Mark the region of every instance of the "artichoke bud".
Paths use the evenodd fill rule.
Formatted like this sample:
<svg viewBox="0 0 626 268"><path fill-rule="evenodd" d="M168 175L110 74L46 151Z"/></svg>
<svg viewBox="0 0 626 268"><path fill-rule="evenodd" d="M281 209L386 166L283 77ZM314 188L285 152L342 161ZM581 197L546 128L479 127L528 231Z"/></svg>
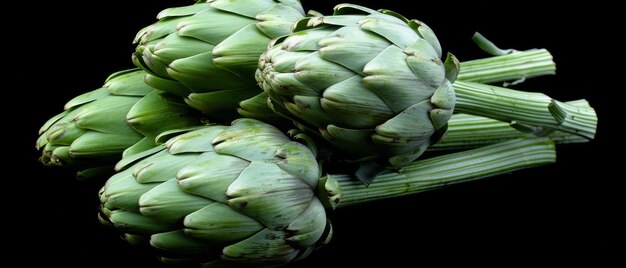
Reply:
<svg viewBox="0 0 626 268"><path fill-rule="evenodd" d="M240 102L263 93L258 88L254 78L259 56L265 50L272 39L289 34L291 25L306 16L298 0L252 0L214 0L187 6L166 9L159 14L159 21L141 30L136 37L137 48L133 55L133 62L139 67L147 71L146 82L155 88L171 93L185 100L188 105L216 119L227 121L235 117L238 109L244 116L273 121L279 120L267 106L252 102L244 103L240 110Z"/></svg>
<svg viewBox="0 0 626 268"><path fill-rule="evenodd" d="M326 217L325 204L336 204L338 199L338 184L328 177L320 179L320 171L315 155L306 145L293 141L273 126L251 119L240 119L233 122L231 126L207 126L175 137L167 141L160 151L148 154L109 179L100 193L103 221L134 237L150 236L150 243L161 255L165 262L203 262L209 264L261 265L265 266L286 264L305 257L320 245L327 243L332 233L330 223ZM307 140L302 133L293 133L300 140ZM322 191L328 195L319 195L322 187L327 190Z"/></svg>
<svg viewBox="0 0 626 268"><path fill-rule="evenodd" d="M65 111L46 122L40 131L40 136L37 142L37 148L43 152L41 160L45 165L72 166L86 168L111 165L120 158L123 150L139 141L142 137L125 123L126 114L143 96L153 90L142 82L143 72L136 70L129 70L116 73L109 77L102 88L79 95L68 102L65 106ZM90 173L85 171L84 175Z"/></svg>
<svg viewBox="0 0 626 268"><path fill-rule="evenodd" d="M175 129L201 125L200 113L186 106L181 100L163 92L156 91L144 82L145 72L137 69L131 69L112 74L101 88L75 97L66 104L64 112L52 118L41 128L36 147L42 151L41 161L46 165L69 166L81 169L77 174L79 178L91 178L108 177L113 171L113 164L122 158L156 147L156 138L160 133Z"/></svg>
<svg viewBox="0 0 626 268"><path fill-rule="evenodd" d="M429 145L437 141L445 131L455 104L455 96L451 86L459 72L459 62L450 53L445 63L441 58L442 54L441 47L432 29L420 21L407 19L394 12L386 10L377 11L351 4L341 4L336 7L333 16L305 18L294 25L294 34L274 40L274 45L260 57L256 78L263 89L272 100L273 110L285 113L306 130L313 130L337 147L351 155L351 160L367 161L382 157L385 162L393 166L401 166L409 163L421 155Z"/></svg>

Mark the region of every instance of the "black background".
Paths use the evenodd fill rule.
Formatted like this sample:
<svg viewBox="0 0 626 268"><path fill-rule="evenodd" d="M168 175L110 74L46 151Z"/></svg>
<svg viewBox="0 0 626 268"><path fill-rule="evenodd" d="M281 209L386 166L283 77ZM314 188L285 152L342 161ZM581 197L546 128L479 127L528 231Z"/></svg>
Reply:
<svg viewBox="0 0 626 268"><path fill-rule="evenodd" d="M621 77L610 64L621 61L621 44L614 40L613 23L617 20L606 5L547 6L543 2L503 3L491 5L486 2L459 5L441 1L421 1L411 7L408 1L352 1L375 8L387 8L424 21L436 32L446 51L451 51L462 60L486 56L469 40L476 29L504 48L528 49L538 47L548 48L555 57L559 75L535 79L523 84L520 88L543 91L560 100L588 99L598 112L600 121L597 139L590 143L559 147L557 164L452 187L427 193L338 210L330 215L336 232L331 244L296 266L306 267L350 263L355 266L385 263L396 266L431 264L441 266L453 263L468 265L486 265L594 263L609 261L618 250L611 245L623 238L623 231L615 228L618 215L624 212L623 190L616 186L622 175L611 170L623 160L612 154L624 149L624 142L619 139L611 113L619 113L619 106L608 105L624 87L618 85ZM4 163L7 174L3 188L5 235L10 238L8 245L16 253L27 253L29 257L13 257L28 264L130 267L160 265L149 253L128 246L111 231L99 225L96 216L98 209L97 191L101 183L76 181L69 170L43 168L37 161L38 153L33 148L38 128L50 117L60 112L64 103L77 94L97 88L111 72L132 67L130 56L134 34L142 27L153 22L158 11L169 6L188 5L191 1L110 0L106 1L85 1L78 5L67 2L34 3L16 14L26 19L4 21L8 32L5 39L12 48L4 55L14 60L8 67L15 72L3 77L19 86L5 86L4 90L17 95L5 99L5 107L21 105L4 116L17 122L5 124L5 133L12 136L9 146L19 145L6 155L12 159L17 151L19 164L12 160ZM334 3L303 0L304 7L329 14ZM12 142L17 134L19 143Z"/></svg>

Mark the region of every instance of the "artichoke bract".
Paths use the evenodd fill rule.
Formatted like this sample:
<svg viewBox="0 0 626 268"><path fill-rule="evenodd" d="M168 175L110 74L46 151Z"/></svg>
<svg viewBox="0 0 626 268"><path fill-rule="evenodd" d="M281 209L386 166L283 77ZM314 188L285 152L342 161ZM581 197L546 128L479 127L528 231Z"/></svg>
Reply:
<svg viewBox="0 0 626 268"><path fill-rule="evenodd" d="M366 156L385 156L392 165L407 164L422 154L429 145L438 141L445 130L455 104L454 90L451 85L458 73L458 62L450 53L445 64L441 59L441 48L432 30L421 22L407 20L393 13L385 14L354 5L339 5L334 16L315 18L301 21L294 34L277 41L277 45L268 50L260 59L257 80L272 99L272 104L277 111L284 109L290 114L304 121L314 129L319 129L322 135L335 146L352 153Z"/></svg>
<svg viewBox="0 0 626 268"><path fill-rule="evenodd" d="M131 155L156 146L155 138L162 132L201 124L199 112L188 107L177 98L159 92L144 83L145 72L137 69L131 69L112 74L101 88L75 97L65 105L65 111L52 118L42 126L36 145L37 149L42 151L41 163L52 166L71 166L81 170L78 174L79 178L86 178L110 175L113 170L113 165L121 159L123 155Z"/></svg>
<svg viewBox="0 0 626 268"><path fill-rule="evenodd" d="M239 119L230 126L210 126L172 138L160 150L111 177L101 191L103 218L136 240L143 236L150 236L150 244L161 252L164 261L226 262L244 264L280 265L285 264L308 255L318 242L326 241L330 233L330 224L327 220L324 207L316 195L320 173L314 153L306 146L290 139L274 127L252 119Z"/></svg>
<svg viewBox="0 0 626 268"><path fill-rule="evenodd" d="M135 41L138 45L133 56L135 64L149 73L146 80L152 87L181 96L191 106L214 118L222 120L235 117L240 102L263 93L258 87L254 78L258 58L273 38L289 34L291 25L305 16L304 12L298 0L210 0L189 6L165 9L158 16L159 21L145 28L138 33ZM266 98L258 97L243 103L241 108L242 113L255 117L274 119L278 117L265 106Z"/></svg>
<svg viewBox="0 0 626 268"><path fill-rule="evenodd" d="M417 161L406 166L401 170L379 174L375 183L367 186L348 175L321 175L315 148L303 134L294 135L305 144L291 140L274 127L253 119L239 119L230 126L213 125L174 137L161 146L121 161L116 168L124 170L110 178L100 192L102 222L123 232L126 240L134 244L150 244L165 262L201 262L219 267L250 265L259 267L284 265L306 257L317 247L328 243L333 232L326 210L370 201L415 193L535 166L553 163L555 159L554 144L547 138L518 139L467 151Z"/></svg>

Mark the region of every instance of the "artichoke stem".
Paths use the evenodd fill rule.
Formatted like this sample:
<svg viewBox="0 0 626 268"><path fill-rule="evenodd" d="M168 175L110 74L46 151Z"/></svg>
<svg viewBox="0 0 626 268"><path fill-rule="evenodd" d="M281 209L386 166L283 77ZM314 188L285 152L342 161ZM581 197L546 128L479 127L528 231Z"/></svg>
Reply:
<svg viewBox="0 0 626 268"><path fill-rule="evenodd" d="M504 81L524 80L529 78L547 75L554 75L556 68L552 55L545 49L534 49L525 51L517 51L503 55L461 62L461 68L457 80L469 82L486 83L492 83Z"/></svg>
<svg viewBox="0 0 626 268"><path fill-rule="evenodd" d="M475 148L486 145L493 144L509 140L524 137L529 138L534 136L534 134L520 131L519 127L509 123L483 117L465 114L454 114L448 122L448 129L442 140L427 149L431 151L452 150ZM559 144L574 143L582 143L590 141L586 138L578 135L560 131L555 131L550 133L547 137ZM589 103L584 100L567 102L567 103L584 109L590 109Z"/></svg>
<svg viewBox="0 0 626 268"><path fill-rule="evenodd" d="M439 188L453 184L475 180L510 172L524 168L529 168L554 163L556 159L554 142L546 138L530 138L513 140L472 150L455 153L416 161L396 171L390 171L376 175L375 182L367 186L347 175L332 175L338 184L341 192L341 200L338 204L338 208L376 200L408 195Z"/></svg>
<svg viewBox="0 0 626 268"><path fill-rule="evenodd" d="M462 81L456 81L454 85L456 96L455 112L482 116L510 123L517 129L533 133L539 136L545 136L556 130L574 134L589 139L594 139L597 125L597 116L595 110L589 107L581 107L557 101L542 93L532 93L513 90L500 87Z"/></svg>

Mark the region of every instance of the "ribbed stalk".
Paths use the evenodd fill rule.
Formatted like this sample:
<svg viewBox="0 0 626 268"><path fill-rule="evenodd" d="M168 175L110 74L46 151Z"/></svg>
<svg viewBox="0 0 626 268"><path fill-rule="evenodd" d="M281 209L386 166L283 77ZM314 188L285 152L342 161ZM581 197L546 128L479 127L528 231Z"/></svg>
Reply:
<svg viewBox="0 0 626 268"><path fill-rule="evenodd" d="M591 139L596 135L597 117L594 108L583 108L557 101L542 93L532 93L513 90L505 88L463 81L456 81L454 85L457 99L455 108L455 112L481 116L512 123L516 128L528 130L540 135L556 130L574 134Z"/></svg>
<svg viewBox="0 0 626 268"><path fill-rule="evenodd" d="M504 55L462 62L460 71L457 80L481 83L489 83L506 81L510 81L529 78L546 75L554 75L556 68L552 55L546 49L537 49L525 51L517 51Z"/></svg>
<svg viewBox="0 0 626 268"><path fill-rule="evenodd" d="M448 123L448 130L443 139L436 144L427 148L432 151L443 150L453 150L473 148L523 137L530 138L535 134L523 132L515 128L509 123L504 122L479 116L463 114L454 114ZM589 141L588 139L575 134L568 133L560 131L555 131L546 136L557 143L581 143ZM586 109L591 109L588 102L584 100L570 101L567 104Z"/></svg>
<svg viewBox="0 0 626 268"><path fill-rule="evenodd" d="M457 97L455 111L468 114L486 117L505 122L514 128L540 136L545 136L549 134L558 141L573 142L585 142L577 138L573 138L570 134L577 135L591 140L595 135L597 123L597 117L594 109L588 106L580 107L560 102L540 93L529 93L478 83L488 83L524 79L537 76L554 74L556 68L551 54L545 48L525 51L514 51L508 54L469 61L461 62L461 71L454 85ZM495 136L488 136L482 144L487 144L520 136L511 129L495 122L482 124L483 134L498 135L504 138L494 141ZM466 142L470 148L475 141L468 138ZM478 39L479 44L485 45L485 40ZM468 133L477 137L480 133ZM457 146L449 142L447 146ZM452 134L449 138L455 138ZM488 42L487 45L494 45Z"/></svg>
<svg viewBox="0 0 626 268"><path fill-rule="evenodd" d="M453 184L489 177L525 168L529 168L552 163L556 160L555 150L553 142L546 138L534 138L530 139L518 139L480 148L417 161L410 164L395 172L387 172L376 176L374 182L368 186L345 175L333 175L332 178L337 181L341 194L341 200L337 206L342 207L370 201L412 194L439 188Z"/></svg>

